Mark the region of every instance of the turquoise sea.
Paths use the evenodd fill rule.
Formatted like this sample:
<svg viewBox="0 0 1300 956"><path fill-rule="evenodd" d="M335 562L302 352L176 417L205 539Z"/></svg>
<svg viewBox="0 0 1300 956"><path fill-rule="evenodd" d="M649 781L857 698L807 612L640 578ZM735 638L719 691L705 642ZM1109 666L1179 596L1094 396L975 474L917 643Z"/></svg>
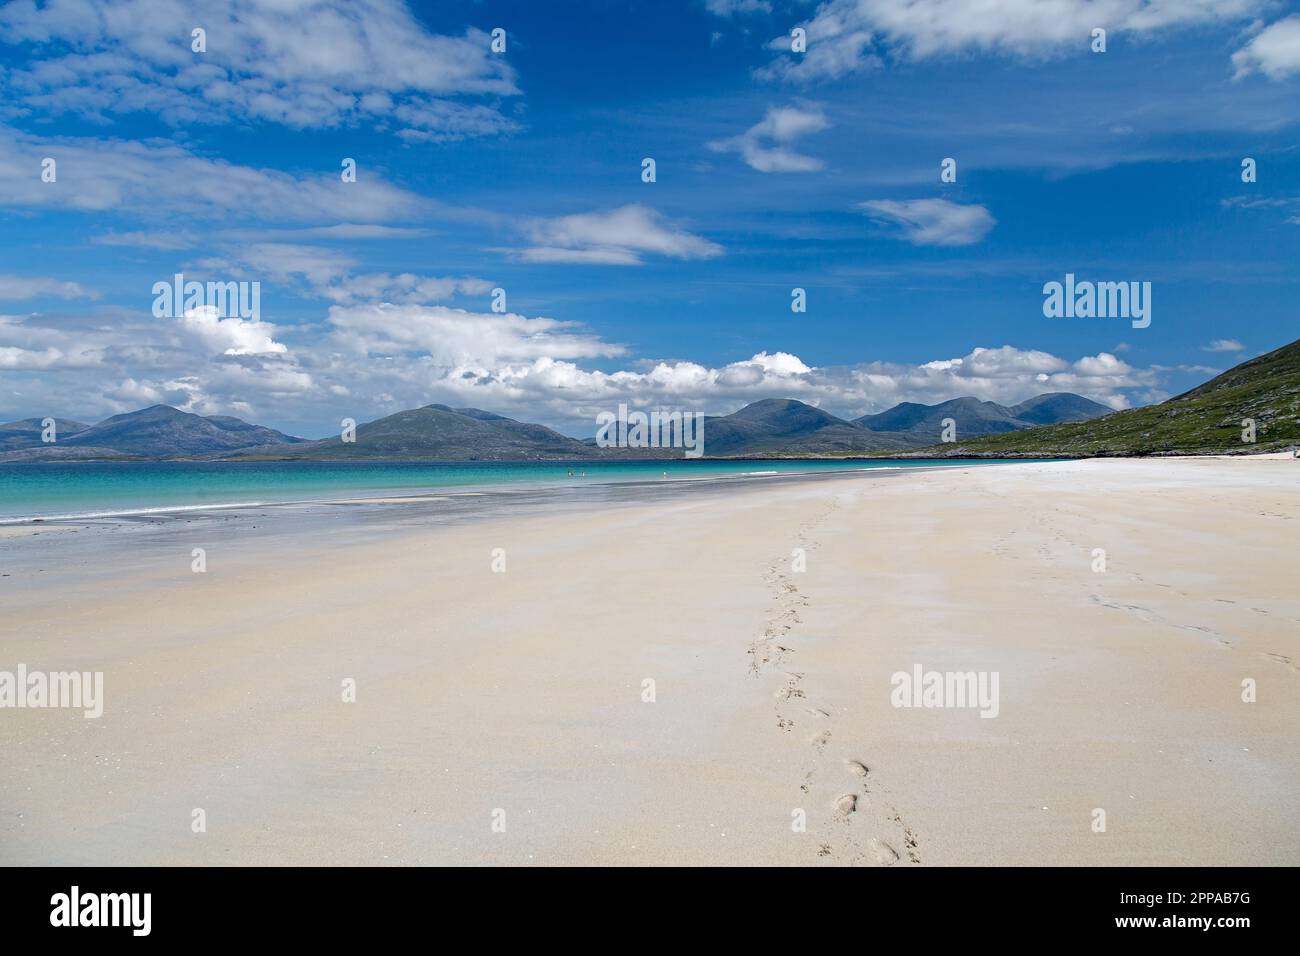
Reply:
<svg viewBox="0 0 1300 956"><path fill-rule="evenodd" d="M433 462L368 463L364 462L151 462L0 465L0 523L26 519L135 514L197 508L364 498L379 495L416 495L429 492L494 490L508 487L658 480L678 480L934 466L970 466L986 462L939 460L766 460L720 461L675 459L664 461Z"/></svg>

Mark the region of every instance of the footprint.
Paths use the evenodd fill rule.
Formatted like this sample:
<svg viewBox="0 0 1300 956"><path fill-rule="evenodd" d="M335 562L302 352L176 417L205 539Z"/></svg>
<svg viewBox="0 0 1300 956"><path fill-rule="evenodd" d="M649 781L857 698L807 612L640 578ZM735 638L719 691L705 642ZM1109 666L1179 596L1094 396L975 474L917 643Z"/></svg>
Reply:
<svg viewBox="0 0 1300 956"><path fill-rule="evenodd" d="M852 794L843 794L836 799L835 803L836 811L845 817L855 812L857 808L857 796Z"/></svg>
<svg viewBox="0 0 1300 956"><path fill-rule="evenodd" d="M919 855L919 842L914 832L905 824L896 808L891 807L892 819L903 831L903 840L910 862L917 864L921 862Z"/></svg>
<svg viewBox="0 0 1300 956"><path fill-rule="evenodd" d="M831 731L822 731L809 739L809 744L819 749L824 748L831 738Z"/></svg>
<svg viewBox="0 0 1300 956"><path fill-rule="evenodd" d="M847 759L844 762L846 769L851 773L860 777L866 777L869 771L865 764L855 760Z"/></svg>
<svg viewBox="0 0 1300 956"><path fill-rule="evenodd" d="M886 843L873 837L868 845L877 863L887 866L892 865L899 860L899 854L890 846Z"/></svg>

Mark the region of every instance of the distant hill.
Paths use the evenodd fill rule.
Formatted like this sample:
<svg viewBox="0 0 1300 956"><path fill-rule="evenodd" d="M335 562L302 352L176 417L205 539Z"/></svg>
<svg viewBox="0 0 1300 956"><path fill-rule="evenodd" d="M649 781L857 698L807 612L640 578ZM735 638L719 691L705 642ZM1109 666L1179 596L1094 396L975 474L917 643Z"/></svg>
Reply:
<svg viewBox="0 0 1300 956"><path fill-rule="evenodd" d="M594 449L541 425L524 423L474 408L455 409L439 403L400 412L356 427L355 442L344 442L337 437L295 445L248 449L230 457L251 458L347 460L417 459L436 460L515 460L592 458Z"/></svg>
<svg viewBox="0 0 1300 956"><path fill-rule="evenodd" d="M42 446L43 418L31 418L23 420L0 424L0 452L16 450ZM61 440L86 430L89 426L82 423L61 419L54 419L55 427L55 439Z"/></svg>
<svg viewBox="0 0 1300 956"><path fill-rule="evenodd" d="M206 417L181 411L165 404L111 417L90 427L73 423L71 433L59 428L55 444L41 443L39 427L26 445L15 442L7 447L0 460L15 461L70 460L85 458L165 459L202 457L251 446L290 445L303 440L262 426L253 425L236 418L225 416Z"/></svg>
<svg viewBox="0 0 1300 956"><path fill-rule="evenodd" d="M1080 420L1097 417L1111 411L1105 406L1072 393L1048 393L1010 407L972 397L961 397L934 405L902 403L884 412L855 419L855 423L878 432L897 433L908 437L916 444L927 445L939 440L945 419L953 419L957 437L1016 431L1041 424Z"/></svg>
<svg viewBox="0 0 1300 956"><path fill-rule="evenodd" d="M1052 425L965 441L944 445L931 451L949 455L1133 455L1171 453L1242 453L1267 451L1300 443L1300 339L1271 352L1241 364L1191 390L1159 404L1117 412L1084 422ZM1241 441L1242 421L1249 418L1255 421L1256 441L1253 445Z"/></svg>
<svg viewBox="0 0 1300 956"><path fill-rule="evenodd" d="M900 436L879 434L799 401L771 399L752 403L730 415L706 417L704 424L704 451L708 457L748 455L800 454L828 454L914 448L916 443Z"/></svg>
<svg viewBox="0 0 1300 956"><path fill-rule="evenodd" d="M185 459L300 460L523 460L682 458L684 449L599 448L592 439L580 442L541 425L522 422L484 410L433 404L397 413L357 426L354 442L343 442L339 435L311 442L228 416L201 416L160 405L113 417L89 426L74 421L59 421L57 444L42 444L40 418L0 425L0 461L149 460ZM704 455L710 457L840 457L903 453L931 445L939 435L943 418L955 418L959 436L1026 428L1036 421L1088 416L1105 408L1074 394L1042 395L1011 408L963 397L932 406L907 402L881 413L849 421L795 399L768 399L754 402L729 415L704 418Z"/></svg>
<svg viewBox="0 0 1300 956"><path fill-rule="evenodd" d="M1007 409L1014 419L1028 425L1043 425L1094 419L1111 413L1113 409L1084 397L1070 393L1045 393Z"/></svg>

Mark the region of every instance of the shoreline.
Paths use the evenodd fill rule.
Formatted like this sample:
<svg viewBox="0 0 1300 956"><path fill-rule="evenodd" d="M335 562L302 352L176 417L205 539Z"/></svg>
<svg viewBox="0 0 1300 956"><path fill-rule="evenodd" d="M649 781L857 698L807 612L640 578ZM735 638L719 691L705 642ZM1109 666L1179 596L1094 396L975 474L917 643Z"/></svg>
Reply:
<svg viewBox="0 0 1300 956"><path fill-rule="evenodd" d="M584 487L637 487L768 478L795 479L830 476L845 476L898 470L912 472L939 467L961 467L947 463L936 465L920 464L933 459L916 459L917 464L874 464L870 466L783 471L771 469L692 476L638 477L569 476L530 480L501 481L494 483L436 485L417 491L411 486L396 486L391 489L358 489L359 495L248 501L183 503L57 514L0 516L0 527L63 524L105 519L128 518L249 509L308 507L314 506L417 502L472 495L490 496L551 490L562 491ZM807 464L803 459L787 459L792 463ZM998 460L988 460L984 464L998 464Z"/></svg>
<svg viewBox="0 0 1300 956"><path fill-rule="evenodd" d="M169 504L99 511L13 516L0 516L0 537L5 529L74 524L103 520L168 517L253 509L287 509L342 505L415 504L460 497L505 495L549 490L564 491L578 486L563 484L560 478L475 485L445 485L403 494L404 487L355 495L271 500ZM619 486L627 488L762 478L799 479L857 475L870 472L901 471L911 473L962 466L953 462L977 464L1021 464L1100 460L1293 460L1292 453L1272 451L1231 454L1126 455L1106 456L1012 457L955 455L942 458L896 456L885 458L819 459L700 459L706 463L711 461L822 462L900 462L896 465L786 472L767 470L691 477L676 476L657 479L597 477L593 480L581 479L581 487ZM609 464L595 460L560 464ZM645 464L630 458L620 463ZM236 462L207 462L203 464L241 464ZM916 464L912 462L943 462L939 464ZM448 462L427 462L436 465Z"/></svg>

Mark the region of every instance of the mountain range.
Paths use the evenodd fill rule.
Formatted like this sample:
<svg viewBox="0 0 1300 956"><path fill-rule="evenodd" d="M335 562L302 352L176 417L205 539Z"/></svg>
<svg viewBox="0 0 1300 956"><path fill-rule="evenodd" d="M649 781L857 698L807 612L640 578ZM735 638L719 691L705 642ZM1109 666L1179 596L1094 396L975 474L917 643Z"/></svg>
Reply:
<svg viewBox="0 0 1300 956"><path fill-rule="evenodd" d="M575 440L544 426L521 422L479 409L432 404L358 425L352 442L337 436L311 441L226 416L203 416L162 405L117 415L93 425L67 420L55 421L56 442L42 442L42 419L34 418L0 425L0 461L220 459L331 460L500 460L682 457L681 449L600 448L591 440ZM1074 394L1044 394L1012 408L964 397L933 406L905 403L882 413L848 421L794 399L758 400L730 415L705 417L704 451L708 457L837 456L913 450L938 440L944 418L954 418L959 434L978 434L1027 428L1040 421L1060 422L1106 413L1106 407Z"/></svg>
<svg viewBox="0 0 1300 956"><path fill-rule="evenodd" d="M839 457L884 455L908 457L1037 457L1261 452L1300 444L1300 340L1245 362L1180 395L1157 404L1117 412L1070 392L1043 394L1009 407L966 396L933 405L906 402L850 421L796 400L766 398L728 415L705 418L704 450L707 457ZM161 405L114 416L92 425L70 420L54 421L57 442L43 443L44 419L32 418L0 425L0 462L92 460L572 460L610 458L681 457L681 449L601 448L546 428L477 409L434 404L393 414L356 427L355 441L346 442L337 436L311 441L226 416L202 416ZM956 442L941 443L944 421L955 422ZM1254 442L1242 439L1253 428Z"/></svg>
<svg viewBox="0 0 1300 956"><path fill-rule="evenodd" d="M1090 419L1109 413L1111 409L1083 397L1069 393L1046 393L1011 407L969 397L957 398L932 406L905 402L879 414L867 415L854 419L854 423L873 431L903 434L930 445L942 431L944 419L951 418L955 422L957 435L967 436L1013 431L1045 424Z"/></svg>

